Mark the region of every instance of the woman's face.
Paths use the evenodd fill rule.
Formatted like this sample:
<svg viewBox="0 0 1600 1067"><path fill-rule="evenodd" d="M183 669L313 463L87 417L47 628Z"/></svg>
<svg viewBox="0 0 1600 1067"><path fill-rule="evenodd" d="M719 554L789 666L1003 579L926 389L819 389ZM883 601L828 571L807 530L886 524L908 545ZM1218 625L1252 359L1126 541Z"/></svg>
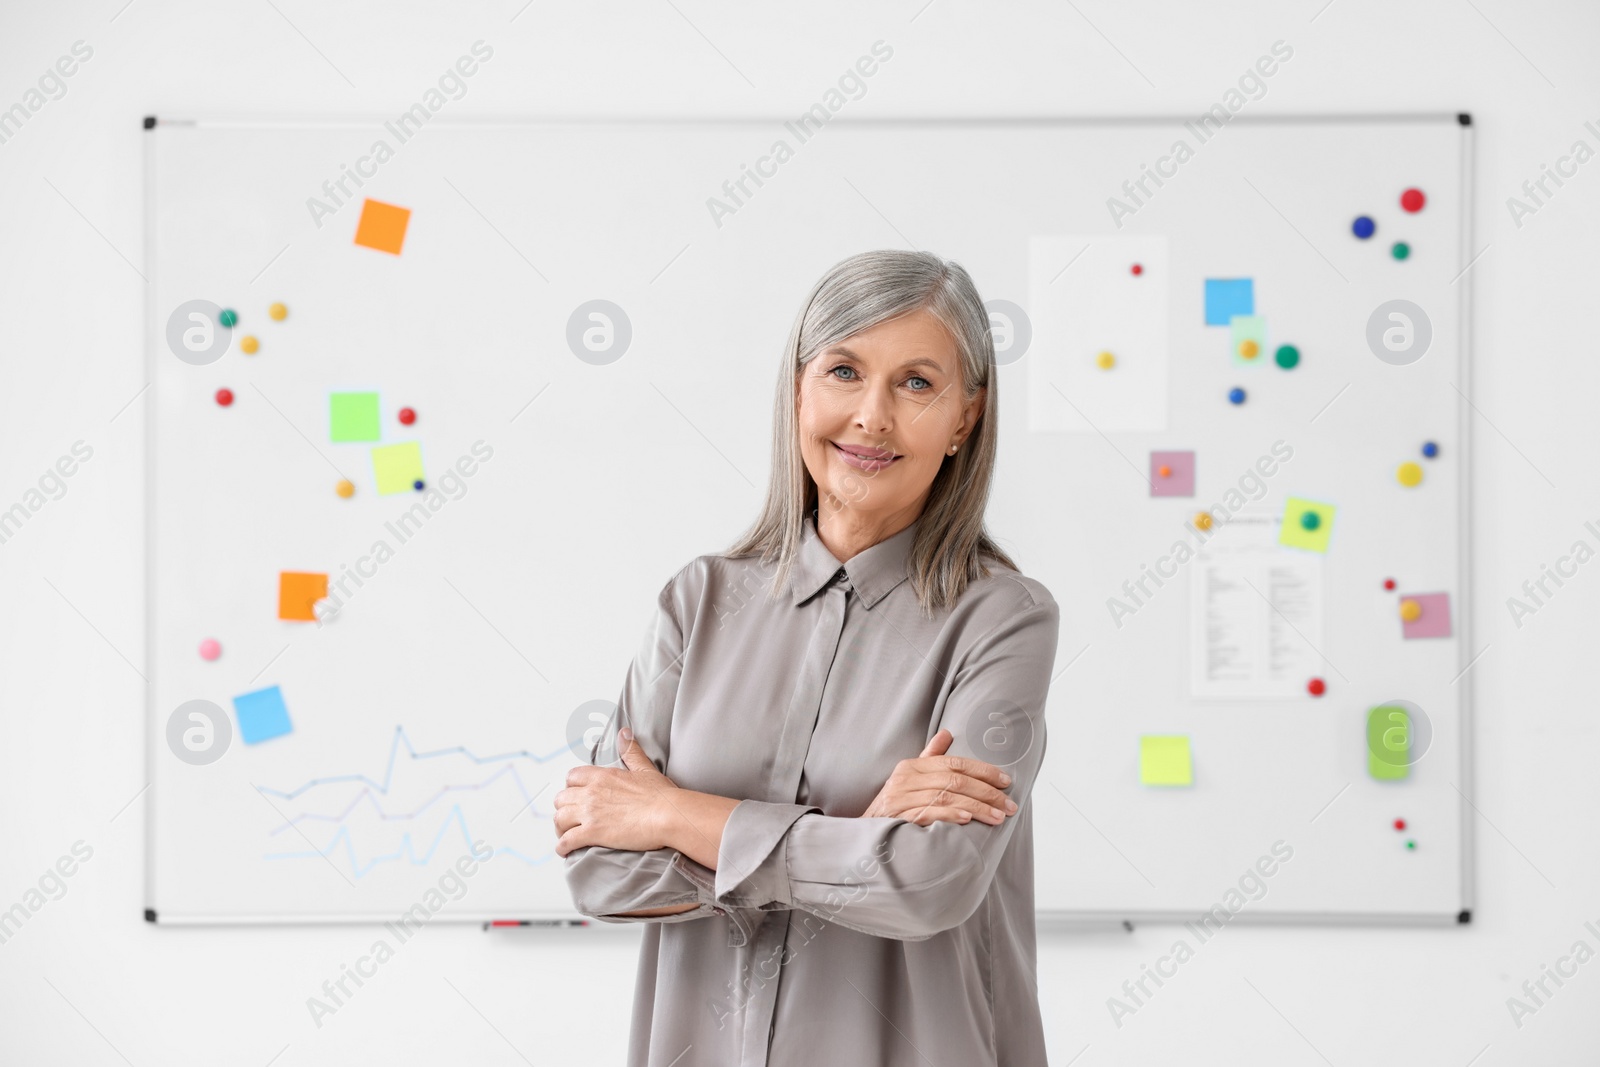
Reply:
<svg viewBox="0 0 1600 1067"><path fill-rule="evenodd" d="M818 354L801 368L797 414L803 459L818 488L822 516L845 510L871 525L899 529L921 513L934 477L952 446L964 443L982 412L986 389L964 404L959 357L953 340L930 310L920 309L865 330Z"/></svg>

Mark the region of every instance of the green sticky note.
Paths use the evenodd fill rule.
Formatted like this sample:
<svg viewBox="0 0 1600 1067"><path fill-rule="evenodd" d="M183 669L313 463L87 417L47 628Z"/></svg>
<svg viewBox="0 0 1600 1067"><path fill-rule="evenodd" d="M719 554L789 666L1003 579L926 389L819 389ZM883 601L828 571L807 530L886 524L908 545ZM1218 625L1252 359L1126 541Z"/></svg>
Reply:
<svg viewBox="0 0 1600 1067"><path fill-rule="evenodd" d="M423 466L419 442L406 442L401 444L373 447L371 453L378 495L388 495L415 490L415 483L423 479Z"/></svg>
<svg viewBox="0 0 1600 1067"><path fill-rule="evenodd" d="M1234 363L1242 365L1259 365L1267 362L1266 340L1267 336L1265 317L1256 315L1234 315L1229 319L1231 348ZM1243 348L1245 341L1253 342L1254 348Z"/></svg>
<svg viewBox="0 0 1600 1067"><path fill-rule="evenodd" d="M1370 709L1366 728L1369 776L1379 780L1399 780L1409 776L1411 725L1409 715L1405 708L1394 705L1380 705Z"/></svg>
<svg viewBox="0 0 1600 1067"><path fill-rule="evenodd" d="M356 393L330 393L330 440L334 442L363 442L380 440L379 395L375 392Z"/></svg>
<svg viewBox="0 0 1600 1067"><path fill-rule="evenodd" d="M1320 552L1327 552L1336 510L1334 505L1289 496L1286 502L1280 530L1279 543L1285 546ZM1315 517L1308 519L1308 514Z"/></svg>
<svg viewBox="0 0 1600 1067"><path fill-rule="evenodd" d="M1185 735L1140 735L1140 782L1145 785L1180 786L1193 785L1192 768L1189 738Z"/></svg>

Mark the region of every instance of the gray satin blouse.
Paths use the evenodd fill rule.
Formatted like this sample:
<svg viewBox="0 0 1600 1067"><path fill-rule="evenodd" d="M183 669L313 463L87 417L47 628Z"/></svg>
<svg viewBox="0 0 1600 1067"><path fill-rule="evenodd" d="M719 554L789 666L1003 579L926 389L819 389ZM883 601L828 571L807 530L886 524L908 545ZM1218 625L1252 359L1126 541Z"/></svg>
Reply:
<svg viewBox="0 0 1600 1067"><path fill-rule="evenodd" d="M1046 1063L1035 971L1034 876L1030 794L1046 747L1044 711L1057 645L1059 608L1041 583L999 566L930 620L922 617L905 568L919 522L839 564L807 518L803 548L781 598L767 599L776 567L754 558L697 557L668 582L630 670L599 761L615 766L615 729L628 724L662 771L684 788L740 799L726 825L715 872L670 848L641 853L588 846L565 856L565 874L578 911L606 922L646 922L632 1015L629 1067L1037 1066ZM1018 810L999 826L860 817L901 759L915 757L942 726L955 735L949 754L977 757L1007 769ZM619 913L692 902L699 908L661 919L624 918Z"/></svg>

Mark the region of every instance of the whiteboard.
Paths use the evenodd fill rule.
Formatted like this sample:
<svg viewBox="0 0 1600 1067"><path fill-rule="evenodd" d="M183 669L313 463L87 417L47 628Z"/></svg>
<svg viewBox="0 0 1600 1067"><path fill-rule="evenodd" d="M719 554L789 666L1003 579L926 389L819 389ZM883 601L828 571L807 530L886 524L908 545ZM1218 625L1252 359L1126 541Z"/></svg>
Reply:
<svg viewBox="0 0 1600 1067"><path fill-rule="evenodd" d="M728 545L754 515L765 487L773 374L798 303L826 267L865 247L925 247L966 266L995 315L1002 443L989 528L1063 608L1044 767L1033 794L1038 910L1045 920L1458 922L1471 910L1468 323L1471 125L1455 116L1272 118L1240 116L1202 140L1191 120L832 120L802 140L786 119L473 122L437 118L401 144L384 121L147 120L149 844L147 918L162 922L378 921L421 905L440 920L574 919L548 817L584 722L616 694L661 585L686 561ZM1422 709L1428 728L1399 781L1368 773L1368 710L1398 699ZM168 340L174 314L195 299L239 313L221 356L203 364L178 359ZM1381 360L1367 341L1372 313L1391 299L1423 308L1432 338L1420 359ZM220 709L233 737L212 763L179 758L173 717L194 699ZM337 612L312 622L278 618L281 571L343 579ZM330 440L330 393L378 393L378 442ZM1142 784L1141 736L1186 736L1192 784ZM377 493L372 447L419 445L426 492ZM1335 507L1325 553L1277 543L1291 498ZM293 730L246 744L233 698L277 688ZM365 198L410 209L399 255L354 243ZM569 343L596 299L622 309L627 349L597 357ZM1402 598L1448 593L1450 636L1404 638ZM1206 281L1252 283L1253 320L1206 326ZM1220 286L1213 311L1242 315L1238 286ZM1420 486L1396 481L1404 461L1422 469ZM1427 195L1420 212L1399 204L1413 186ZM1219 506L1209 539L1190 523ZM1276 364L1285 343L1300 353L1292 370ZM1377 225L1364 241L1351 228L1361 214Z"/></svg>

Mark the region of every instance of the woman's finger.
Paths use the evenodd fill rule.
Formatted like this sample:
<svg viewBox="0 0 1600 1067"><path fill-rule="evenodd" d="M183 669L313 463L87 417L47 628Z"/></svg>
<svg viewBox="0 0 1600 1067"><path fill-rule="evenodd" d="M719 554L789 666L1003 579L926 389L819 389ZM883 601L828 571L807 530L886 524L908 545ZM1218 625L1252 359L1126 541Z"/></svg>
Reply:
<svg viewBox="0 0 1600 1067"><path fill-rule="evenodd" d="M577 848L585 846L586 842L581 839L584 830L580 825L564 831L558 840L555 851L563 858L570 852Z"/></svg>
<svg viewBox="0 0 1600 1067"><path fill-rule="evenodd" d="M921 771L951 771L984 781L998 788L1004 788L1010 785L1010 775L1001 768L986 762L966 757L940 755L918 759L916 770Z"/></svg>
<svg viewBox="0 0 1600 1067"><path fill-rule="evenodd" d="M956 807L967 811L986 822L997 825L1007 817L1006 810L972 797L941 790L919 790L895 799L895 803L900 811L913 811L923 807Z"/></svg>
<svg viewBox="0 0 1600 1067"><path fill-rule="evenodd" d="M901 785L902 790L909 792L919 792L925 790L945 790L949 795L961 794L999 808L1008 809L1009 797L1002 791L982 780L961 774L947 771L924 772L908 778Z"/></svg>
<svg viewBox="0 0 1600 1067"><path fill-rule="evenodd" d="M947 822L959 824L970 822L972 817L970 813L960 808L940 806L941 807L925 807L902 815L906 820L920 826L928 826L935 822Z"/></svg>
<svg viewBox="0 0 1600 1067"><path fill-rule="evenodd" d="M965 810L983 821L997 826L1009 815L1004 808L997 807L972 797L940 790L926 790L909 794L898 805L903 810L914 810L924 807L953 807Z"/></svg>
<svg viewBox="0 0 1600 1067"><path fill-rule="evenodd" d="M953 740L953 735L947 728L941 728L928 743L920 754L919 758L943 755L948 749Z"/></svg>
<svg viewBox="0 0 1600 1067"><path fill-rule="evenodd" d="M574 803L558 804L553 814L553 820L558 833L562 833L581 822L577 805Z"/></svg>
<svg viewBox="0 0 1600 1067"><path fill-rule="evenodd" d="M657 769L630 729L624 728L619 733L619 738L624 742L624 747L621 753L621 758L625 766L631 771L656 771Z"/></svg>

